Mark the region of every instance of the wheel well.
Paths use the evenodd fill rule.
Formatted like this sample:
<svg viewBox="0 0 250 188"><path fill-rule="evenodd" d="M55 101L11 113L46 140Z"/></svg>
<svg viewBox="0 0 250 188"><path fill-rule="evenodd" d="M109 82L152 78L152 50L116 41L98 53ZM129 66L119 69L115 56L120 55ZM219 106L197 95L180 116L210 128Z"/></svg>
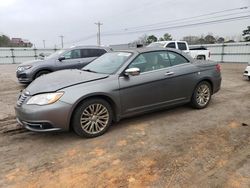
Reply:
<svg viewBox="0 0 250 188"><path fill-rule="evenodd" d="M213 94L213 89L214 91L213 86L213 85L212 81L208 79L203 79L205 80L201 80L197 85L201 82L204 81L208 82L211 86L212 92Z"/></svg>
<svg viewBox="0 0 250 188"><path fill-rule="evenodd" d="M42 70L38 70L34 75L34 79L35 79L38 73L42 71L44 71L53 72L51 70L47 69L40 69Z"/></svg>
<svg viewBox="0 0 250 188"><path fill-rule="evenodd" d="M206 56L204 55L197 55L197 57L195 58L199 59L199 57L204 57L204 60L206 60Z"/></svg>
<svg viewBox="0 0 250 188"><path fill-rule="evenodd" d="M113 116L113 118L114 116L113 121L117 121L117 107L113 100L109 97L104 95L93 95L95 96L90 96L79 101L75 106L71 113L70 120L69 128L71 131L72 127L71 124L74 112L82 102L87 100L95 98L102 99L109 103L112 109Z"/></svg>

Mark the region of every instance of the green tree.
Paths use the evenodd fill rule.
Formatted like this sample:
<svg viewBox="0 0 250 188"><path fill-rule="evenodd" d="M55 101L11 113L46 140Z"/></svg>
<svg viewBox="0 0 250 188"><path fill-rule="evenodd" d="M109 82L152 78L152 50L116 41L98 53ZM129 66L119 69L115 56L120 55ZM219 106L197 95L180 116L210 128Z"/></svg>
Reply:
<svg viewBox="0 0 250 188"><path fill-rule="evenodd" d="M163 36L163 38L166 42L167 41L173 40L171 34L167 33L166 32Z"/></svg>
<svg viewBox="0 0 250 188"><path fill-rule="evenodd" d="M156 42L157 41L157 37L153 35L151 35L147 37L147 44L149 44L153 42Z"/></svg>
<svg viewBox="0 0 250 188"><path fill-rule="evenodd" d="M132 42L133 47L134 46L139 45L143 45L143 46L147 45L147 40L148 36L145 34L141 36L136 40Z"/></svg>
<svg viewBox="0 0 250 188"><path fill-rule="evenodd" d="M9 47L10 45L10 40L8 36L5 35L1 35L3 36L0 36L0 47Z"/></svg>
<svg viewBox="0 0 250 188"><path fill-rule="evenodd" d="M206 43L209 44L214 44L216 41L215 37L212 35L209 34L204 38Z"/></svg>
<svg viewBox="0 0 250 188"><path fill-rule="evenodd" d="M201 39L197 36L185 36L181 39L184 41L185 41L190 45L200 44L199 43L199 39Z"/></svg>
<svg viewBox="0 0 250 188"><path fill-rule="evenodd" d="M206 42L203 36L198 40L199 45L200 44L205 44Z"/></svg>
<svg viewBox="0 0 250 188"><path fill-rule="evenodd" d="M217 39L217 43L224 43L225 41L226 40L222 37L220 37Z"/></svg>
<svg viewBox="0 0 250 188"><path fill-rule="evenodd" d="M165 38L161 37L160 36L159 41L164 41L164 39Z"/></svg>
<svg viewBox="0 0 250 188"><path fill-rule="evenodd" d="M242 36L243 36L245 41L250 41L250 26L248 26L247 29L243 30L243 32Z"/></svg>

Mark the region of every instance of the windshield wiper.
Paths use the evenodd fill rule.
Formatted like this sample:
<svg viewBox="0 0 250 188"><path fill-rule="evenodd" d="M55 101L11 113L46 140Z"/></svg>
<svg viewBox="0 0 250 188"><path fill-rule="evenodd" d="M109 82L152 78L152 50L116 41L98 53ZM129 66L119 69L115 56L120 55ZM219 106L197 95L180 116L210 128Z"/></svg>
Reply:
<svg viewBox="0 0 250 188"><path fill-rule="evenodd" d="M98 72L88 69L81 69L84 71L96 73Z"/></svg>

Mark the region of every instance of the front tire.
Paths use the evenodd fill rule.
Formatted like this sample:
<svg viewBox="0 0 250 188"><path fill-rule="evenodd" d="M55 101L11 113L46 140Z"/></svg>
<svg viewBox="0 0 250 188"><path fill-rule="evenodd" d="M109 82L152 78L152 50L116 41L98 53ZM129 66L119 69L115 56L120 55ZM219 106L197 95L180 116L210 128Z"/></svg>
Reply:
<svg viewBox="0 0 250 188"><path fill-rule="evenodd" d="M72 121L72 127L75 133L80 136L83 137L91 138L99 136L105 133L108 129L112 122L113 116L112 109L109 103L106 101L102 99L94 98L95 99L90 99L82 102L77 108L74 113Z"/></svg>
<svg viewBox="0 0 250 188"><path fill-rule="evenodd" d="M193 93L191 101L191 105L195 108L200 109L206 108L210 102L212 93L211 84L206 81L201 81L196 87Z"/></svg>

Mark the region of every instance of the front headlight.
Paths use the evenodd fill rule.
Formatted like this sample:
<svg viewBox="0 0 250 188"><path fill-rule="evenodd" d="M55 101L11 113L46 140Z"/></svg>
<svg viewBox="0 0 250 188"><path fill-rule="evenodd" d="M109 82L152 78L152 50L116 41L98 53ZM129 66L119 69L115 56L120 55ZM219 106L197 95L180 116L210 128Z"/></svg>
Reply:
<svg viewBox="0 0 250 188"><path fill-rule="evenodd" d="M17 68L18 69L16 70L21 72L29 69L33 66L29 65L24 65L26 66L20 66Z"/></svg>
<svg viewBox="0 0 250 188"><path fill-rule="evenodd" d="M50 93L40 94L34 96L30 98L27 102L28 105L46 105L54 103L57 101L63 96L63 92L58 92L54 93Z"/></svg>

